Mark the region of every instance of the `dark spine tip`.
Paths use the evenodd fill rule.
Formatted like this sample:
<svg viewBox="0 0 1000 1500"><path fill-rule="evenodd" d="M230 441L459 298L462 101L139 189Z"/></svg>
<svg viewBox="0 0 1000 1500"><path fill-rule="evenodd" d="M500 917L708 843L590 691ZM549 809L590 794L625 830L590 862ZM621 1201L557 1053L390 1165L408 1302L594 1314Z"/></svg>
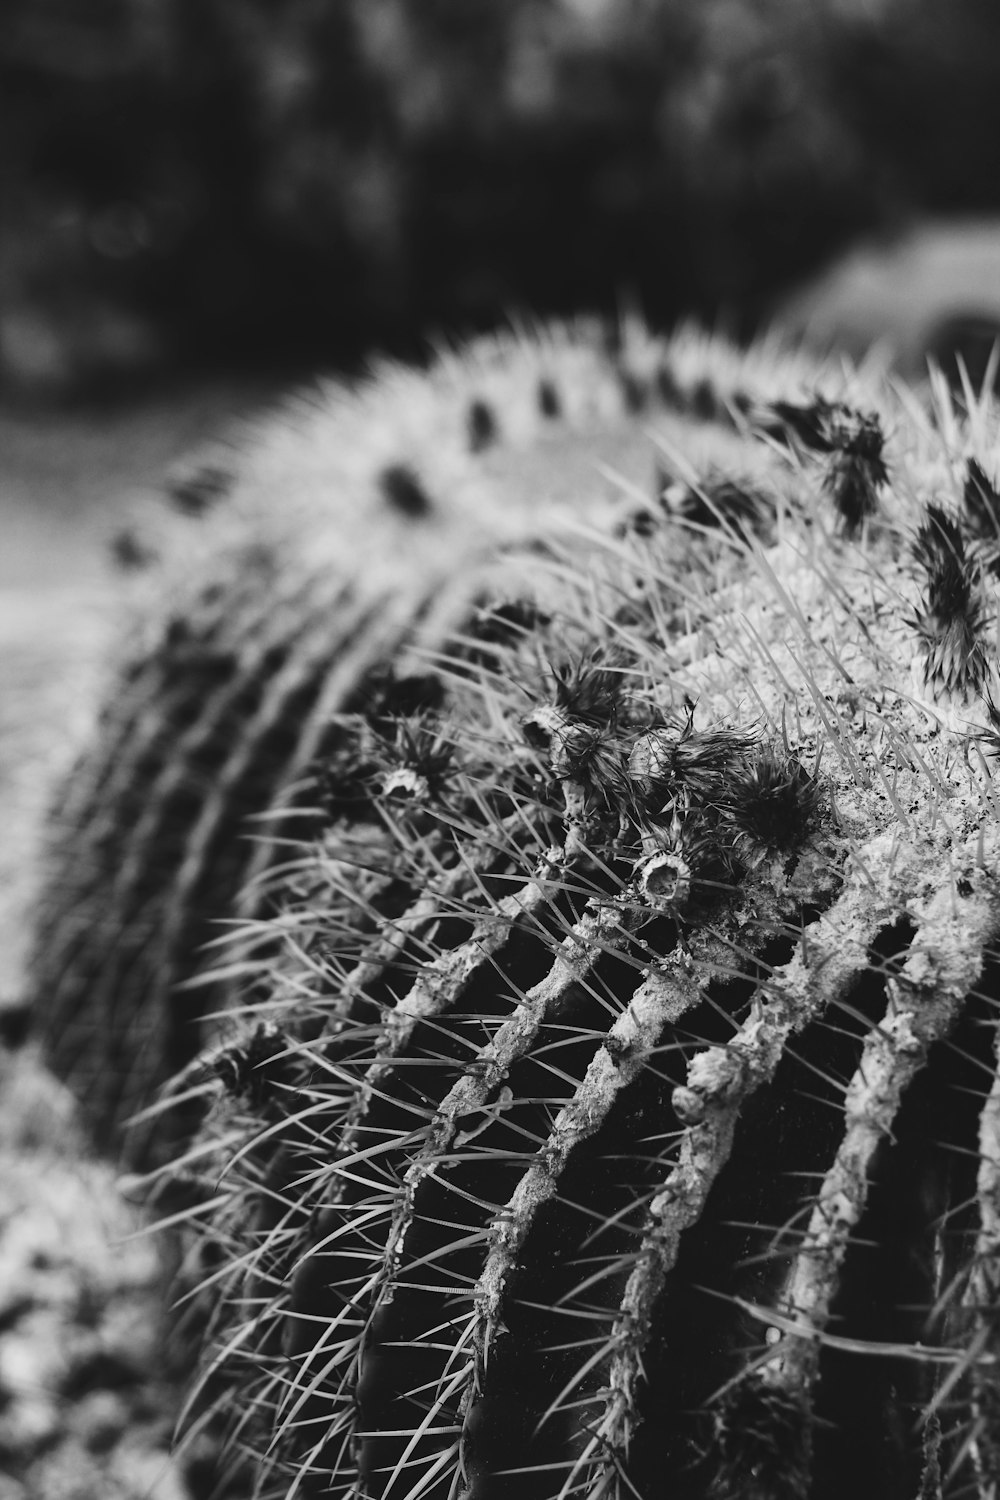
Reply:
<svg viewBox="0 0 1000 1500"><path fill-rule="evenodd" d="M834 450L836 446L833 430L838 409L818 396L814 401L807 403L776 401L765 413L759 424L760 430L770 437L787 442L791 441L812 452L825 454Z"/></svg>
<svg viewBox="0 0 1000 1500"><path fill-rule="evenodd" d="M533 715L529 714L522 719L521 724L522 733L526 743L533 749L539 752L547 752L551 744L552 734L550 728Z"/></svg>
<svg viewBox="0 0 1000 1500"><path fill-rule="evenodd" d="M680 389L676 376L668 363L662 362L657 370L655 380L657 392L662 402L669 407L678 407L683 403Z"/></svg>
<svg viewBox="0 0 1000 1500"><path fill-rule="evenodd" d="M467 414L467 433L469 450L473 453L483 452L495 445L499 438L499 427L495 412L488 402L482 399L475 399L470 403Z"/></svg>
<svg viewBox="0 0 1000 1500"><path fill-rule="evenodd" d="M705 377L696 382L690 391L688 399L692 414L698 419L704 421L714 421L720 416L721 412L720 402L716 391L711 381Z"/></svg>
<svg viewBox="0 0 1000 1500"><path fill-rule="evenodd" d="M767 1384L761 1377L751 1376L731 1387L715 1406L713 1414L715 1428L713 1450L717 1466L710 1492L712 1500L806 1500L810 1490L811 1448L811 1416L805 1401Z"/></svg>
<svg viewBox="0 0 1000 1500"><path fill-rule="evenodd" d="M213 1070L226 1092L235 1099L243 1099L253 1109L259 1109L269 1101L276 1089L292 1084L296 1068L294 1056L290 1051L288 1035L272 1023L260 1021L252 1034L243 1041L225 1048L214 1059Z"/></svg>
<svg viewBox="0 0 1000 1500"><path fill-rule="evenodd" d="M926 511L926 518L919 528L914 546L914 556L926 575L926 599L928 609L944 620L960 619L968 616L972 595L974 575L966 554L965 540L959 524L939 506L929 505Z"/></svg>
<svg viewBox="0 0 1000 1500"><path fill-rule="evenodd" d="M114 565L123 572L134 572L143 570L153 565L156 561L156 553L142 542L131 529L123 528L112 537L109 544L110 557Z"/></svg>
<svg viewBox="0 0 1000 1500"><path fill-rule="evenodd" d="M608 666L601 652L596 652L572 664L554 670L556 707L568 716L592 727L611 728L617 721L622 706L623 680L621 673Z"/></svg>
<svg viewBox="0 0 1000 1500"><path fill-rule="evenodd" d="M425 518L433 512L433 504L415 472L404 463L387 466L378 476L377 486L385 503L400 514L410 519Z"/></svg>
<svg viewBox="0 0 1000 1500"><path fill-rule="evenodd" d="M820 787L816 779L794 755L783 754L770 745L764 745L750 764L735 770L728 788L732 820L736 831L764 850L787 851L799 846L809 834L819 807Z"/></svg>
<svg viewBox="0 0 1000 1500"><path fill-rule="evenodd" d="M959 523L939 506L930 505L913 545L914 557L926 577L920 609L912 621L927 649L926 676L929 682L950 691L966 692L980 688L986 673L986 656L980 636L983 620L977 586L977 570L966 554L966 545Z"/></svg>
<svg viewBox="0 0 1000 1500"><path fill-rule="evenodd" d="M558 419L562 413L561 403L557 389L553 381L547 378L543 378L538 381L537 394L538 409L541 415L548 420Z"/></svg>
<svg viewBox="0 0 1000 1500"><path fill-rule="evenodd" d="M433 725L418 720L402 721L396 725L394 742L388 747L383 766L382 795L397 796L401 801L439 799L455 766L454 747L441 736Z"/></svg>
<svg viewBox="0 0 1000 1500"><path fill-rule="evenodd" d="M25 1044L31 1032L32 1020L31 1007L26 1003L0 1004L0 1045L10 1050L17 1050Z"/></svg>
<svg viewBox="0 0 1000 1500"><path fill-rule="evenodd" d="M745 541L750 534L765 535L774 519L774 507L771 501L750 485L708 474L697 487L680 485L672 498L671 511L678 518L708 529L726 526Z"/></svg>
<svg viewBox="0 0 1000 1500"><path fill-rule="evenodd" d="M539 631L551 622L551 617L530 600L518 599L479 607L469 624L469 633L478 643L506 646L515 644L526 635Z"/></svg>
<svg viewBox="0 0 1000 1500"><path fill-rule="evenodd" d="M848 535L856 534L865 520L876 513L878 506L878 492L888 480L888 471L883 457L884 437L878 416L847 411L836 418L831 427L830 442L832 455L825 483Z"/></svg>
<svg viewBox="0 0 1000 1500"><path fill-rule="evenodd" d="M618 366L617 375L624 409L627 415L637 415L644 411L648 403L649 389L645 382L633 372Z"/></svg>
<svg viewBox="0 0 1000 1500"><path fill-rule="evenodd" d="M865 468L838 455L833 460L824 484L834 503L834 507L847 535L854 536L861 528L865 520L874 515L878 509L877 490Z"/></svg>
<svg viewBox="0 0 1000 1500"><path fill-rule="evenodd" d="M662 523L662 518L647 507L642 507L631 511L615 526L613 535L621 540L629 535L645 539L656 533Z"/></svg>
<svg viewBox="0 0 1000 1500"><path fill-rule="evenodd" d="M433 672L397 674L392 665L388 664L376 668L368 674L347 702L345 712L360 714L378 729L393 725L399 718L408 718L439 711L443 707L446 696L445 686L441 678Z"/></svg>
<svg viewBox="0 0 1000 1500"><path fill-rule="evenodd" d="M207 466L189 475L186 475L170 483L167 490L168 497L175 508L182 513L191 516L200 516L227 495L232 484L232 476L222 468L215 466Z"/></svg>
<svg viewBox="0 0 1000 1500"><path fill-rule="evenodd" d="M996 542L1000 539L1000 494L980 463L975 458L969 458L963 490L963 502L966 518L975 535L985 540Z"/></svg>
<svg viewBox="0 0 1000 1500"><path fill-rule="evenodd" d="M982 698L988 722L988 728L982 733L981 738L986 744L988 752L995 756L1000 756L1000 707L994 701L988 690L982 693Z"/></svg>
<svg viewBox="0 0 1000 1500"><path fill-rule="evenodd" d="M634 1044L622 1037L609 1033L604 1040L604 1048L614 1065L619 1068L628 1063L634 1054Z"/></svg>

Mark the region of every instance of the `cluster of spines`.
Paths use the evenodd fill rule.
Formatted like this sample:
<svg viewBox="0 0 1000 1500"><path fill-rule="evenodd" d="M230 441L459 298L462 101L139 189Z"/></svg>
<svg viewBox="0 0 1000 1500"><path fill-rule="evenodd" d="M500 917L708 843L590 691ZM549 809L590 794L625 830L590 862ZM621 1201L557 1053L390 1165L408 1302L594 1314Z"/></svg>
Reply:
<svg viewBox="0 0 1000 1500"><path fill-rule="evenodd" d="M961 524L936 505L929 505L914 542L914 555L925 576L925 586L914 625L926 647L926 677L949 693L965 694L980 689L988 668L983 632L983 613L977 567L968 552Z"/></svg>
<svg viewBox="0 0 1000 1500"><path fill-rule="evenodd" d="M760 420L761 430L772 436L798 444L807 451L824 455L828 463L824 484L847 534L856 533L865 521L877 513L880 490L887 484L889 473L884 456L885 436L880 418L876 412L855 410L842 402L832 402L818 395L812 402L803 404L780 400L774 403Z"/></svg>

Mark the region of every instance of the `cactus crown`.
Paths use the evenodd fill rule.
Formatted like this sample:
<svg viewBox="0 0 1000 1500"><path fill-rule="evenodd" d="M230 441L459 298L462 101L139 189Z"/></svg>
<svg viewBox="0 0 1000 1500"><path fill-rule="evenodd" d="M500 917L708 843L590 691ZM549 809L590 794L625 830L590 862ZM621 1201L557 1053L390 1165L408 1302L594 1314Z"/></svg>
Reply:
<svg viewBox="0 0 1000 1500"><path fill-rule="evenodd" d="M200 636L246 653L225 709L180 730L181 747L224 744L208 799L187 829L184 866L146 900L188 906L213 865L212 843L247 807L239 785L297 805L297 821L269 824L238 872L252 895L216 979L236 987L241 1016L182 1079L205 1114L195 1141L158 1181L186 1190L206 1272L192 1299L207 1323L205 1372L195 1405L230 1412L233 1459L250 1452L258 1494L403 1497L588 1496L832 1497L851 1483L878 1495L992 1494L1000 1474L996 1318L1000 1216L1000 1096L995 1053L1000 872L995 770L997 413L985 395L898 392L869 372L824 372L767 347L743 354L689 333L663 343L629 327L612 350L582 330L480 347L421 376L389 376L363 400L393 413L391 454L377 425L358 423L349 457L370 487L357 530L322 489L328 408L271 431L230 498L210 513L212 578L186 587L213 622ZM167 984L182 967L176 924L166 948ZM173 659L159 638L144 672ZM659 477L641 489L635 451ZM441 509L456 552L442 556Z"/></svg>

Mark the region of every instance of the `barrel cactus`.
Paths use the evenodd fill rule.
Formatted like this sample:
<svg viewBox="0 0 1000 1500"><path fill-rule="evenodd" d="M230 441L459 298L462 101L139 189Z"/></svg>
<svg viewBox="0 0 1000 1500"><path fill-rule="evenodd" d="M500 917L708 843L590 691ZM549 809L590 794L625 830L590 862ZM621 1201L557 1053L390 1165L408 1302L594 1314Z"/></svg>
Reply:
<svg viewBox="0 0 1000 1500"><path fill-rule="evenodd" d="M66 794L70 846L48 904L42 1026L57 1067L93 1073L93 1117L106 1132L169 1066L183 1149L151 1178L189 1239L205 1361L190 1404L197 1422L228 1420L232 1459L255 1494L387 1497L694 1497L995 1496L1000 1478L1000 1084L997 1067L1000 829L994 773L1000 742L996 673L1000 426L988 395L897 389L872 371L822 368L768 345L741 352L691 332L663 342L629 325L610 341L582 329L490 342L417 374L384 374L360 396L298 410L252 445L228 494L201 516L203 565L181 539L152 631L97 751Z"/></svg>
<svg viewBox="0 0 1000 1500"><path fill-rule="evenodd" d="M664 462L648 432L647 407L680 436L688 407L710 414L733 376L721 351L722 387L714 392L693 335L665 362L658 343L636 324L608 337L588 325L513 336L441 355L427 373L386 365L358 391L333 386L300 398L273 419L201 456L171 479L162 516L114 537L114 558L134 580L134 600L90 747L64 784L50 821L48 866L29 966L35 1023L51 1066L75 1087L98 1143L146 1160L152 1133L119 1129L160 1083L188 1063L205 1038L201 1018L229 1006L234 988L218 975L204 983L203 946L220 936L219 922L267 906L261 881L292 827L263 817L295 803L336 714L380 702L388 714L417 709L421 691L439 692L422 664L496 600L503 571L515 596L531 596L527 553L542 546L549 525L614 524L627 508L622 479L651 496Z"/></svg>

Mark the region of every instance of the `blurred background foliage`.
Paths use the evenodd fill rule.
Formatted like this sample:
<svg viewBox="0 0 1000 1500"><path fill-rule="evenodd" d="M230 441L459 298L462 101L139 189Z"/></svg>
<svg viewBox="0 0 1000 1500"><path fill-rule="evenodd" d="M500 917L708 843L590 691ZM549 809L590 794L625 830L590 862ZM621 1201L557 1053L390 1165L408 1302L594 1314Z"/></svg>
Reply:
<svg viewBox="0 0 1000 1500"><path fill-rule="evenodd" d="M56 389L180 364L348 363L373 344L412 354L428 331L484 328L517 311L556 313L637 303L659 324L691 311L746 329L777 293L863 230L889 229L921 213L987 213L1000 209L1000 4L992 0L480 0L3 0L0 23L0 374L9 385Z"/></svg>

